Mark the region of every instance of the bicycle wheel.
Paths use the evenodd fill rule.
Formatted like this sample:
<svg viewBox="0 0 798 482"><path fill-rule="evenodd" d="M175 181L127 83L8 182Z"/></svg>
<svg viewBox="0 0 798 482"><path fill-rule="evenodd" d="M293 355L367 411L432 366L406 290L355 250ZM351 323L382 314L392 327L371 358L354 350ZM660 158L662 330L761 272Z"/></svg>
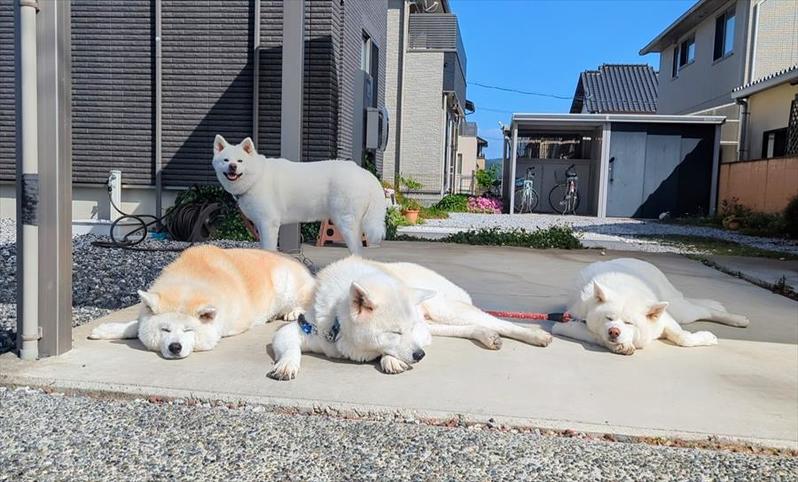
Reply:
<svg viewBox="0 0 798 482"><path fill-rule="evenodd" d="M523 188L516 190L514 205L516 213L532 213L536 207L539 201L537 193L534 189L526 189Z"/></svg>
<svg viewBox="0 0 798 482"><path fill-rule="evenodd" d="M566 196L565 203L565 210L564 214L576 214L576 210L578 209L580 202L580 197L578 191L575 191L571 194Z"/></svg>
<svg viewBox="0 0 798 482"><path fill-rule="evenodd" d="M548 198L550 207L554 211L559 214L566 214L567 210L565 195L566 197L566 184L556 184L550 191Z"/></svg>

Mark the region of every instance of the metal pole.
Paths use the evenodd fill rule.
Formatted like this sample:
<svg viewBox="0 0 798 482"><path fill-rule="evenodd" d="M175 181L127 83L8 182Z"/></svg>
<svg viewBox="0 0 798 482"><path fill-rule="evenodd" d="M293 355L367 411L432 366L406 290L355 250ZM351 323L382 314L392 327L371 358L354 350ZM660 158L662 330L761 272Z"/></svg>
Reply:
<svg viewBox="0 0 798 482"><path fill-rule="evenodd" d="M514 214L515 187L516 169L517 155L518 133L518 128L515 121L511 121L512 129L512 144L510 148L511 156L511 162L510 160L511 169L509 182L510 200L509 213Z"/></svg>
<svg viewBox="0 0 798 482"><path fill-rule="evenodd" d="M601 153L599 171L599 187L597 213L597 217L607 217L608 192L609 186L609 164L611 141L611 123L604 123L602 127L601 146Z"/></svg>
<svg viewBox="0 0 798 482"><path fill-rule="evenodd" d="M163 157L162 142L162 133L163 129L162 116L162 0L154 0L155 16L155 57L154 74L155 78L154 83L154 106L155 128L154 137L155 141L154 152L155 185L156 195L156 214L159 218L156 225L159 229L161 226L160 216L162 216L162 161Z"/></svg>
<svg viewBox="0 0 798 482"><path fill-rule="evenodd" d="M717 208L719 187L720 161L720 146L722 127L719 123L714 129L713 156L711 180L710 197L708 211L708 216L714 216Z"/></svg>
<svg viewBox="0 0 798 482"><path fill-rule="evenodd" d="M38 320L38 173L37 80L36 17L39 9L37 0L19 0L15 5L15 62L16 84L17 138L16 148L17 176L17 317L18 346L20 357L25 360L34 360L38 358L38 341L39 337Z"/></svg>
<svg viewBox="0 0 798 482"><path fill-rule="evenodd" d="M38 345L38 357L59 355L71 349L72 336L72 266L71 207L72 203L71 174L71 2L49 2L43 2L37 21L38 83L38 166L40 189L38 220L39 229L38 250L38 323L41 335Z"/></svg>
<svg viewBox="0 0 798 482"><path fill-rule="evenodd" d="M254 0L253 59L253 79L252 102L252 130L251 137L256 149L259 149L259 97L260 59L261 37L261 0Z"/></svg>
<svg viewBox="0 0 798 482"><path fill-rule="evenodd" d="M282 65L281 108L281 157L301 163L303 91L304 47L304 0L283 1ZM279 247L282 252L297 252L300 248L300 230L298 224L282 225L279 232Z"/></svg>
<svg viewBox="0 0 798 482"><path fill-rule="evenodd" d="M399 56L398 61L397 98L396 105L397 113L395 113L396 123L394 130L395 139L394 162L394 187L396 193L400 192L401 165L400 164L401 155L402 129L402 121L404 110L402 107L404 78L405 40L407 38L408 24L409 2L402 2L399 21L400 25L398 44L398 52Z"/></svg>

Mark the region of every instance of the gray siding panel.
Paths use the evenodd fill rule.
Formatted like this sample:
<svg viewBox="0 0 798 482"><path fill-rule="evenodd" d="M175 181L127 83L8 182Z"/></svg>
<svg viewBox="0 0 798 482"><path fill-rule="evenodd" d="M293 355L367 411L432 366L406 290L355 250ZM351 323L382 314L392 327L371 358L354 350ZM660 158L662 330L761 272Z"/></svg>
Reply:
<svg viewBox="0 0 798 482"><path fill-rule="evenodd" d="M15 87L14 64L14 31L13 4L14 0L0 0L0 181L13 181L15 177Z"/></svg>
<svg viewBox="0 0 798 482"><path fill-rule="evenodd" d="M130 184L149 184L153 181L152 100L152 62L153 12L149 0L72 0L72 65L73 181L84 183L105 183L110 169L122 169L124 182Z"/></svg>
<svg viewBox="0 0 798 482"><path fill-rule="evenodd" d="M163 0L162 55L163 180L165 185L185 185L217 182L211 166L213 137L219 132L233 143L251 135L252 67L251 63L252 37L252 0Z"/></svg>

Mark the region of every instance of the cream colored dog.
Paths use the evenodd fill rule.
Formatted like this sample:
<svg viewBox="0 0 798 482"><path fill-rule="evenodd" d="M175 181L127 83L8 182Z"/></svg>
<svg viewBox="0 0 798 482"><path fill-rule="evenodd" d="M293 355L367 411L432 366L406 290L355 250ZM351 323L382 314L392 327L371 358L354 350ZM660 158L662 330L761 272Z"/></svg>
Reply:
<svg viewBox="0 0 798 482"><path fill-rule="evenodd" d="M604 345L611 351L619 354L630 355L648 345L654 340L664 338L679 346L687 347L713 345L717 343L717 336L707 331L689 332L679 326L701 320L706 320L737 327L747 327L750 321L742 315L731 314L717 301L685 298L654 265L637 259L623 258L609 261L593 263L580 271L575 285L576 291L568 310L575 318L585 320L565 323L556 323L553 328L553 334Z"/></svg>
<svg viewBox="0 0 798 482"><path fill-rule="evenodd" d="M164 270L149 290L138 292L142 302L140 313L137 320L124 323L106 323L94 329L89 339L117 339L138 337L149 350L160 352L165 359L184 358L194 351L212 350L222 338L239 334L248 330L254 325L282 316L286 319L296 319L304 305L308 303L313 290L314 280L304 265L290 257L262 250L242 249L224 249L207 245L190 248Z"/></svg>
<svg viewBox="0 0 798 482"><path fill-rule="evenodd" d="M501 335L539 346L547 346L552 336L538 327L525 328L493 317L473 306L470 296L462 289L435 272L413 263L379 263L352 256L327 266L318 273L316 287L308 312L296 322L281 327L274 336L272 346L276 362L268 376L281 380L290 380L298 374L302 352L320 353L333 358L344 358L360 362L379 359L382 370L386 373L401 373L426 356L424 348L430 344L432 335L471 338L491 349L500 349Z"/></svg>

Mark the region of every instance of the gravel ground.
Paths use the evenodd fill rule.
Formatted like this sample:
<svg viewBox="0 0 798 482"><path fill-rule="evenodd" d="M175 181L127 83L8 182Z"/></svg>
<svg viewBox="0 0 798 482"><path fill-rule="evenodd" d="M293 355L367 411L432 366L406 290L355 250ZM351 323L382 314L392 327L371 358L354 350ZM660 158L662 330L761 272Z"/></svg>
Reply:
<svg viewBox="0 0 798 482"><path fill-rule="evenodd" d="M13 390L0 388L0 480L215 480L520 480L534 478L538 480L797 480L798 458L754 455L598 441L478 428L448 428L391 421L368 421L273 413L256 406L237 408L202 405L187 406L187 402L153 403L143 400L101 400L78 396L48 395L24 388Z"/></svg>
<svg viewBox="0 0 798 482"><path fill-rule="evenodd" d="M91 235L77 237L73 241L73 326L80 325L116 310L138 303L137 290L150 285L164 266L176 258L179 253L174 251L137 251L105 248L93 246L92 242L100 238ZM15 224L7 219L0 219L0 259L5 260L0 266L0 353L7 351L14 346L16 323L16 283ZM168 242L149 240L139 246L149 249L170 249L187 247L188 243ZM215 244L225 247L254 247L254 243L222 241Z"/></svg>
<svg viewBox="0 0 798 482"><path fill-rule="evenodd" d="M519 228L531 230L566 224L573 226L574 230L582 233L585 238L610 236L624 238L632 243L635 236L646 235L678 235L710 237L763 249L788 253L798 254L798 243L775 239L749 236L709 227L668 224L654 221L623 218L601 218L581 216L563 216L543 214L530 214L502 215L463 213L451 213L448 219L427 220L424 225L412 227L414 232L432 231L443 228L469 229L492 228L508 229Z"/></svg>

